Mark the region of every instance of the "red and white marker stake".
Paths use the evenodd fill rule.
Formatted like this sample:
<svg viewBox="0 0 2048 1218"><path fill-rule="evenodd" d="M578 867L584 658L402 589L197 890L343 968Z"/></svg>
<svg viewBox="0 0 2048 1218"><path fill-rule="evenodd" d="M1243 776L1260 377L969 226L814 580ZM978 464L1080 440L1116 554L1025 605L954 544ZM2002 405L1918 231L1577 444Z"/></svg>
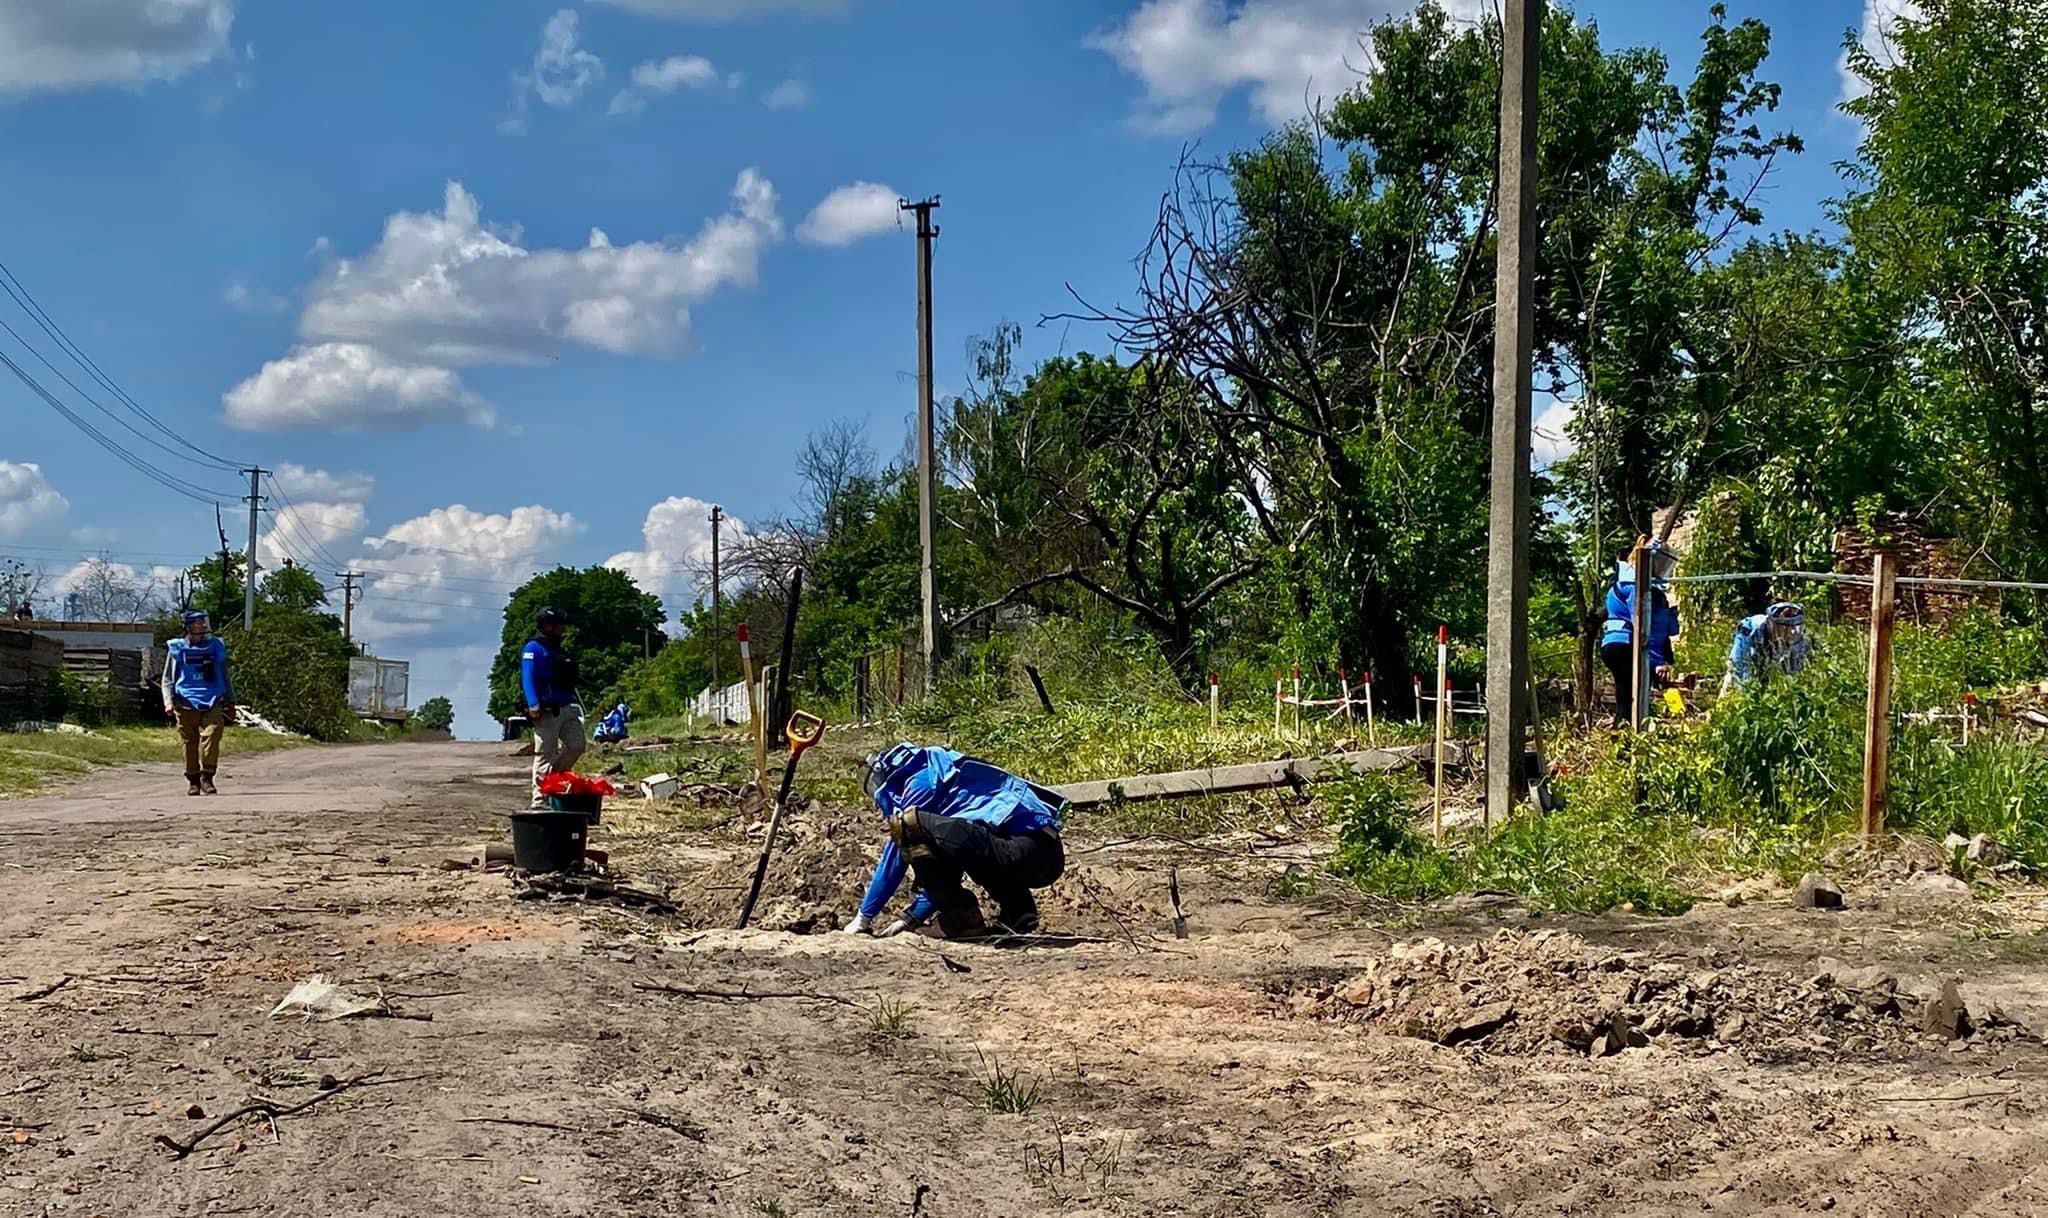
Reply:
<svg viewBox="0 0 2048 1218"><path fill-rule="evenodd" d="M1212 673L1209 676L1209 695L1211 726L1212 733L1220 730L1220 690L1218 674Z"/></svg>
<svg viewBox="0 0 2048 1218"><path fill-rule="evenodd" d="M1273 730L1277 739L1280 735L1282 726L1282 710L1284 698L1284 671L1276 668L1274 691L1274 721Z"/></svg>
<svg viewBox="0 0 2048 1218"><path fill-rule="evenodd" d="M1302 712L1301 699L1302 695L1301 676L1301 670L1299 666L1295 666L1292 671L1293 675L1292 688L1294 703L1294 720L1293 727L1295 737L1299 738L1302 733Z"/></svg>
<svg viewBox="0 0 2048 1218"><path fill-rule="evenodd" d="M1369 667L1361 673L1364 689L1365 711L1368 729L1368 746L1377 748L1372 681L1372 673Z"/></svg>

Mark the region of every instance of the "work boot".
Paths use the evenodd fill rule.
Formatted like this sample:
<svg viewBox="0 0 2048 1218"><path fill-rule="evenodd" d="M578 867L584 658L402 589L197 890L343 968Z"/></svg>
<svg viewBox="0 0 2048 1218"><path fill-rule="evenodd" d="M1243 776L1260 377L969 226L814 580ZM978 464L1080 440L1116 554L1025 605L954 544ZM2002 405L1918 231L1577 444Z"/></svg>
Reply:
<svg viewBox="0 0 2048 1218"><path fill-rule="evenodd" d="M909 863L930 862L936 857L931 836L921 821L918 810L914 808L905 810L889 820L889 834Z"/></svg>
<svg viewBox="0 0 2048 1218"><path fill-rule="evenodd" d="M940 909L936 916L936 922L943 936L951 941L981 937L987 934L988 928L977 902L970 898L955 906Z"/></svg>
<svg viewBox="0 0 2048 1218"><path fill-rule="evenodd" d="M198 796L202 794L202 788L200 780L196 778L190 778L188 781L188 796Z"/></svg>
<svg viewBox="0 0 2048 1218"><path fill-rule="evenodd" d="M203 775L200 781L200 789L207 795L214 795L218 793L212 775Z"/></svg>
<svg viewBox="0 0 2048 1218"><path fill-rule="evenodd" d="M1013 898L1007 903L999 905L997 919L999 927L1017 935L1027 935L1036 933L1040 925L1039 913L1034 899L1027 890L1019 897Z"/></svg>

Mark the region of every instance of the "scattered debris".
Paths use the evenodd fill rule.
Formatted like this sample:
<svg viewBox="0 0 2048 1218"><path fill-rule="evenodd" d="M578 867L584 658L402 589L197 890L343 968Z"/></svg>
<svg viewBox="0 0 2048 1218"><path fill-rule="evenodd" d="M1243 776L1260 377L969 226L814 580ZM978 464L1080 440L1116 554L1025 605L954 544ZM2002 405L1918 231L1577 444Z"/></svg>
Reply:
<svg viewBox="0 0 2048 1218"><path fill-rule="evenodd" d="M1786 1061L1817 1055L1902 1050L1932 1033L1946 1041L1974 1035L2018 1035L2018 1025L1994 1011L1972 1020L1952 982L1925 999L1901 991L1895 978L1881 969L1825 969L1804 980L1726 956L1703 955L1697 969L1651 961L1641 952L1606 952L1567 932L1502 930L1490 939L1458 948L1431 937L1394 945L1357 972L1294 974L1267 983L1267 994L1305 1015L1362 1023L1381 1032L1504 1055L1579 1054L1599 1058L1646 1046L1698 1054L1733 1045L1755 1060Z"/></svg>
<svg viewBox="0 0 2048 1218"><path fill-rule="evenodd" d="M513 894L516 899L563 901L610 901L642 909L655 915L675 915L680 911L664 894L634 887L602 876L567 873L533 874L517 872L513 875Z"/></svg>
<svg viewBox="0 0 2048 1218"><path fill-rule="evenodd" d="M65 974L59 976L54 980L35 987L13 996L16 1002L32 1002L55 993L70 984L74 979L71 975Z"/></svg>
<svg viewBox="0 0 2048 1218"><path fill-rule="evenodd" d="M1792 896L1792 904L1797 908L1838 910L1844 908L1845 903L1842 891L1818 872L1803 875Z"/></svg>
<svg viewBox="0 0 2048 1218"><path fill-rule="evenodd" d="M355 1017L387 1017L432 1021L431 1013L402 1014L394 1009L382 993L373 998L353 993L339 987L323 975L315 974L297 985L269 1013L271 1018L299 1015L310 1021L328 1022Z"/></svg>
<svg viewBox="0 0 2048 1218"><path fill-rule="evenodd" d="M1987 834L1980 833L1969 839L1964 856L1971 862L1981 866L1997 868L2009 861L2009 855L2002 846Z"/></svg>
<svg viewBox="0 0 2048 1218"><path fill-rule="evenodd" d="M1178 879L1177 868L1169 868L1169 897L1172 910L1173 928L1176 939L1186 940L1187 936L1187 922L1182 906Z"/></svg>
<svg viewBox="0 0 2048 1218"><path fill-rule="evenodd" d="M673 775L664 772L648 776L639 783L639 788L644 798L650 801L665 799L673 795L680 787L680 780Z"/></svg>

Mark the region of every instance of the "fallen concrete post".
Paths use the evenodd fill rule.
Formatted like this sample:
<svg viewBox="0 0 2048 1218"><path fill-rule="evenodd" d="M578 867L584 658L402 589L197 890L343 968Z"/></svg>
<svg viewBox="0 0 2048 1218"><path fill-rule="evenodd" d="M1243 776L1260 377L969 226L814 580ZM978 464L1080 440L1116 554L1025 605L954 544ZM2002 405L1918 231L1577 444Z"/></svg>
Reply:
<svg viewBox="0 0 2048 1218"><path fill-rule="evenodd" d="M1112 802L1119 797L1129 802L1236 793L1309 782L1331 770L1347 768L1355 773L1382 772L1429 761L1432 746L1407 746L1393 748L1360 750L1322 757L1297 758L1076 783L1050 788L1072 807L1083 808ZM1448 742L1445 747L1446 767L1465 766L1469 760L1462 745Z"/></svg>

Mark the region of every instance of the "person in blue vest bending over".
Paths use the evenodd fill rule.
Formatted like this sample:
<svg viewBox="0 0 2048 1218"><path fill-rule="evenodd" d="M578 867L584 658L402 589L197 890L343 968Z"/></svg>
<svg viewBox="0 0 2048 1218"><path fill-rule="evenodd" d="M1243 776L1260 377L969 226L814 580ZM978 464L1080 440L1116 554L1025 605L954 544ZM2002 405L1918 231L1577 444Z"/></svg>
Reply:
<svg viewBox="0 0 2048 1218"><path fill-rule="evenodd" d="M862 785L888 824L889 837L857 915L844 929L853 934L869 933L909 869L916 891L907 912L880 932L886 936L917 928L935 916L941 934L952 939L973 937L988 932L978 900L961 883L970 878L996 901L999 931L1026 935L1038 929L1039 916L1032 890L1051 885L1065 869L1059 815L1066 802L1054 793L987 763L945 748L900 743L868 759Z"/></svg>
<svg viewBox="0 0 2048 1218"><path fill-rule="evenodd" d="M578 665L565 646L568 615L555 607L546 607L537 614L535 634L521 648L520 677L526 712L534 734L531 807L538 810L547 806L539 785L551 773L571 771L587 748L583 710L577 694Z"/></svg>
<svg viewBox="0 0 2048 1218"><path fill-rule="evenodd" d="M1796 674L1804 668L1810 653L1810 641L1804 629L1803 609L1794 602L1776 602L1763 613L1744 618L1735 629L1728 665L1728 676L1723 685L1747 685L1773 674Z"/></svg>
<svg viewBox="0 0 2048 1218"><path fill-rule="evenodd" d="M165 714L175 719L182 743L189 796L217 794L215 778L223 731L234 719L233 695L228 673L228 657L225 642L211 634L208 614L195 610L183 614L184 636L170 641L161 686Z"/></svg>
<svg viewBox="0 0 2048 1218"><path fill-rule="evenodd" d="M1636 574L1627 553L1617 561L1615 583L1606 594L1601 656L1615 682L1615 726L1622 726L1632 722L1634 681L1632 677L1634 614L1638 592ZM1673 653L1672 641L1680 632L1679 614L1665 593L1659 573L1669 561L1659 542L1650 544L1651 596L1647 609L1645 649L1649 680L1645 692L1657 682L1669 679Z"/></svg>

